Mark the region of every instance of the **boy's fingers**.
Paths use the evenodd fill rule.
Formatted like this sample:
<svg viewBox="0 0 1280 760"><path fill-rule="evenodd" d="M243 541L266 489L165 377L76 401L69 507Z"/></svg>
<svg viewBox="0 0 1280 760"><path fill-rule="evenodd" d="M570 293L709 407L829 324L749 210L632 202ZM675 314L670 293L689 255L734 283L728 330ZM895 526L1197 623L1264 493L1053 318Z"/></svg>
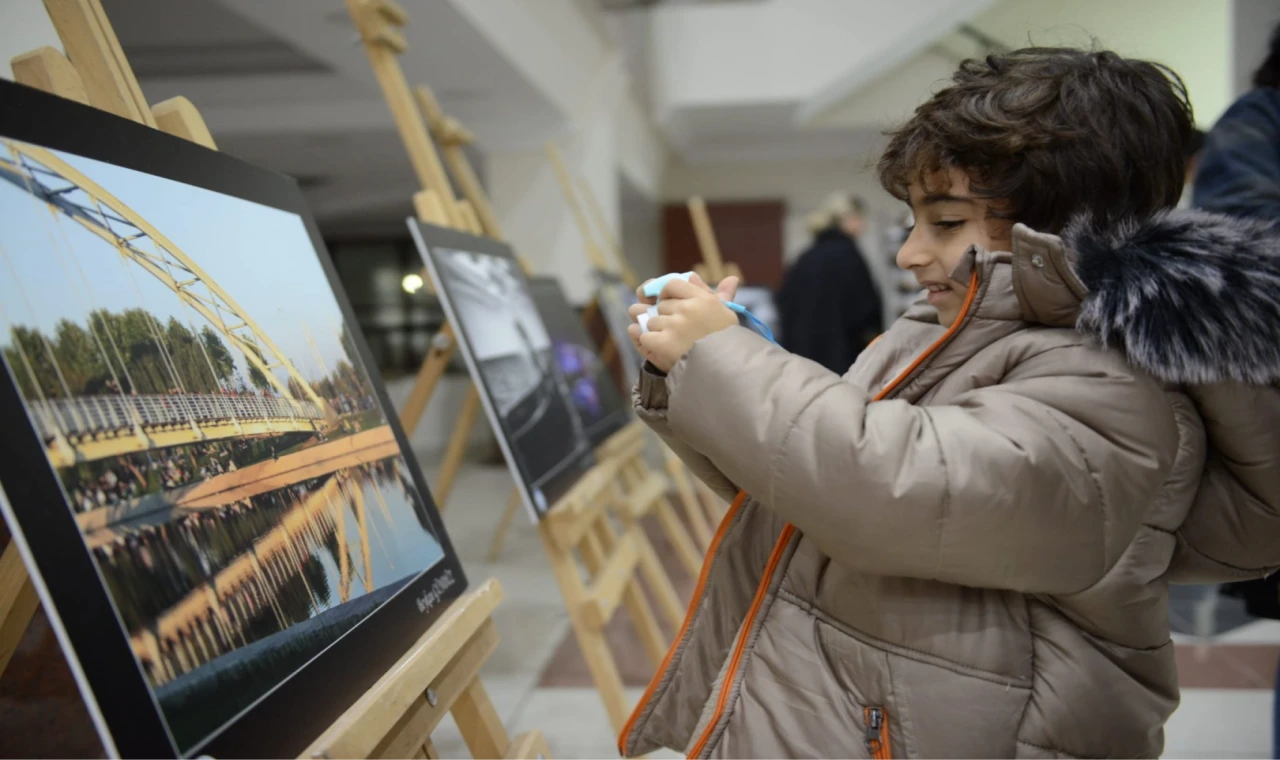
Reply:
<svg viewBox="0 0 1280 760"><path fill-rule="evenodd" d="M710 292L714 292L713 290L698 274L694 273L691 277L689 281L691 283Z"/></svg>
<svg viewBox="0 0 1280 760"><path fill-rule="evenodd" d="M657 305L658 314L663 315L670 315L678 313L683 308L681 300L665 300L659 302Z"/></svg>
<svg viewBox="0 0 1280 760"><path fill-rule="evenodd" d="M639 315L647 312L648 308L645 304L633 304L628 308L628 312L633 322L637 320Z"/></svg>
<svg viewBox="0 0 1280 760"><path fill-rule="evenodd" d="M723 301L733 301L739 284L739 278L735 276L730 276L724 278L718 285L715 292L718 297Z"/></svg>
<svg viewBox="0 0 1280 760"><path fill-rule="evenodd" d="M679 279L673 279L665 285L661 293L661 299L677 299L690 298L695 296L701 291L698 287L689 282Z"/></svg>
<svg viewBox="0 0 1280 760"><path fill-rule="evenodd" d="M656 316L651 318L650 318L647 324L647 333L658 332L664 329L664 326L667 326L669 321L669 317L661 316Z"/></svg>
<svg viewBox="0 0 1280 760"><path fill-rule="evenodd" d="M655 298L647 297L644 292L644 287L653 280L650 279L636 289L636 295L639 303L651 305L655 302Z"/></svg>
<svg viewBox="0 0 1280 760"><path fill-rule="evenodd" d="M652 355L659 357L663 356L666 349L669 348L672 338L670 336L660 332L646 332L641 336L640 341L642 349Z"/></svg>

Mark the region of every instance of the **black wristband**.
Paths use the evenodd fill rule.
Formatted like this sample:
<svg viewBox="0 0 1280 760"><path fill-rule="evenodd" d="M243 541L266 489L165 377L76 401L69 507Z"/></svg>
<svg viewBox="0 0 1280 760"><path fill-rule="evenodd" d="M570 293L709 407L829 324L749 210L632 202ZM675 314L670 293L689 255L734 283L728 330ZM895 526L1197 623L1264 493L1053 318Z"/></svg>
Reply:
<svg viewBox="0 0 1280 760"><path fill-rule="evenodd" d="M650 362L647 359L643 368L645 372L656 376L665 378L667 373L663 372Z"/></svg>

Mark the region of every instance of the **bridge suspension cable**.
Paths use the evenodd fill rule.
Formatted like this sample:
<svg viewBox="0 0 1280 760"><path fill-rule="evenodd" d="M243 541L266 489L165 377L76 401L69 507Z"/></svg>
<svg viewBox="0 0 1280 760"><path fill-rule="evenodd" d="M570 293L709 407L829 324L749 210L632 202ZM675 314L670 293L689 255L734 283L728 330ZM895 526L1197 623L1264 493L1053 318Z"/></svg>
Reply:
<svg viewBox="0 0 1280 760"><path fill-rule="evenodd" d="M39 329L39 316L6 248L0 251L33 327L25 340L2 303L0 316L8 326L17 358L36 398L29 402L38 431L48 444L55 467L130 452L232 436L272 434L321 430L317 420L332 419L334 412L275 345L226 293L186 256L133 211L46 150L4 140L9 156L0 153L0 176L44 204L50 215L41 224L75 299L87 316L91 352L96 352L108 373L114 396L74 394L60 358L45 330ZM178 295L189 331L199 350L215 391L228 389L214 365L205 338L191 321L191 311L205 319L279 392L280 398L190 394L163 327L148 307L145 293L135 277L134 266L140 266ZM61 219L66 216L114 247L135 293L145 331L156 350L162 384L166 375L173 395L141 395L106 310L100 309L94 290ZM43 366L28 351L32 339L46 357ZM283 367L291 380L286 385L273 372ZM151 241L152 253L138 247L143 238ZM175 433L174 423L191 429L186 435ZM87 203L73 196L83 192ZM45 387L50 374L57 380ZM295 390L306 398L295 400Z"/></svg>
<svg viewBox="0 0 1280 760"><path fill-rule="evenodd" d="M137 213L50 151L32 145L5 140L10 158L0 156L0 177L45 201L111 245L125 258L149 272L210 323L286 398L292 396L290 386L275 375L274 370L282 367L311 401L330 414L328 405L301 375L293 364L248 314L196 263ZM156 253L145 252L136 243L143 238L151 240ZM78 202L70 196L78 190L93 201L88 205ZM173 274L176 270L186 279L179 281Z"/></svg>

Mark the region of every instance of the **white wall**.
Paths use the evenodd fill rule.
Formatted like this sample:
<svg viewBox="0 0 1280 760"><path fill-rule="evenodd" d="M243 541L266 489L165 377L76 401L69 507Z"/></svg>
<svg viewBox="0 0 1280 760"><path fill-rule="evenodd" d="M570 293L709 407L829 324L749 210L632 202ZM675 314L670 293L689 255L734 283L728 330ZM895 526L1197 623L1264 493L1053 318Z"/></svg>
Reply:
<svg viewBox="0 0 1280 760"><path fill-rule="evenodd" d="M0 6L0 77L13 80L9 63L14 57L42 46L50 46L62 50L61 43L41 0L5 0Z"/></svg>
<svg viewBox="0 0 1280 760"><path fill-rule="evenodd" d="M453 6L474 24L475 28L567 116L578 107L581 93L590 86L590 78L610 54L609 43L602 31L585 16L583 8L572 0L539 0L535 4L522 0L451 0Z"/></svg>
<svg viewBox="0 0 1280 760"><path fill-rule="evenodd" d="M617 160L619 168L624 176L637 190L652 200L660 196L667 159L667 148L648 112L628 87L619 96L615 122L617 134Z"/></svg>
<svg viewBox="0 0 1280 760"><path fill-rule="evenodd" d="M621 182L625 182L635 198L656 200L660 194L667 162L667 147L632 94L621 56L614 55L601 65L580 97L563 137L555 142L575 184L583 180L590 188L613 240L626 236L621 219ZM593 295L595 286L584 240L543 148L533 150L494 152L487 154L487 188L504 233L537 273L558 277L571 304L584 305ZM610 266L606 241L596 228L596 219L587 207L588 223ZM650 243L641 243L643 248L635 252L642 261L651 260Z"/></svg>
<svg viewBox="0 0 1280 760"><path fill-rule="evenodd" d="M665 273L663 265L662 216L661 198L644 196L624 177L621 182L621 243L629 266L640 279L649 279Z"/></svg>
<svg viewBox="0 0 1280 760"><path fill-rule="evenodd" d="M1233 94L1238 95L1250 89L1253 72L1265 59L1272 30L1280 20L1280 0L1233 0L1232 44L1233 48Z"/></svg>
<svg viewBox="0 0 1280 760"><path fill-rule="evenodd" d="M1184 80L1200 127L1210 127L1233 98L1231 2L1214 0L1010 0L1005 0L973 21L973 26L1011 46L1066 44L1087 47L1095 38L1099 47L1114 50L1122 55L1157 61L1174 69Z"/></svg>
<svg viewBox="0 0 1280 760"><path fill-rule="evenodd" d="M641 281L657 277L665 273L663 265L663 244L660 212L643 215L627 215L622 218L622 244L627 257L627 263Z"/></svg>
<svg viewBox="0 0 1280 760"><path fill-rule="evenodd" d="M505 233L517 252L526 258L536 273L558 277L571 304L582 305L590 299L595 289L583 240L544 150L488 154L487 184L494 209ZM606 225L616 234L619 229L618 136L616 108L620 92L620 65L599 72L597 81L582 100L569 138L556 141L571 177L580 177L589 185L601 209Z"/></svg>

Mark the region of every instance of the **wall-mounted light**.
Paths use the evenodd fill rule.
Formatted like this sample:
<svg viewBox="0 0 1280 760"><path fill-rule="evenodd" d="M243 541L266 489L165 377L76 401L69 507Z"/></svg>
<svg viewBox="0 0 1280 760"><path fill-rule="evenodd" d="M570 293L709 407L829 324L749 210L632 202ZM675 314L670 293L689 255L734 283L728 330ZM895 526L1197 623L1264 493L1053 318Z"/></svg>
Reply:
<svg viewBox="0 0 1280 760"><path fill-rule="evenodd" d="M404 276L402 280L402 287L404 291L410 294L414 294L423 288L425 282L419 273L411 273Z"/></svg>

